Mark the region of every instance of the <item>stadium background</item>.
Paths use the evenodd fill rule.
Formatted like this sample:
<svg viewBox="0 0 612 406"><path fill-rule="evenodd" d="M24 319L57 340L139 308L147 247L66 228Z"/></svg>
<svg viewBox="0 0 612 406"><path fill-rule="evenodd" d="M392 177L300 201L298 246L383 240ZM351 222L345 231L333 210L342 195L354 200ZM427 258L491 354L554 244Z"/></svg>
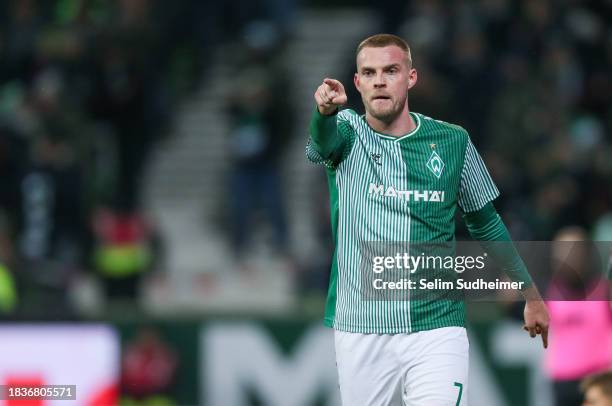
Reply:
<svg viewBox="0 0 612 406"><path fill-rule="evenodd" d="M341 79L351 91L348 104L359 111L360 99L351 86L355 45L367 35L379 32L399 33L410 42L420 81L410 96L413 110L467 127L503 194L495 203L516 240L550 240L563 225L580 225L596 240L612 241L612 75L612 3L604 1L324 1L267 0L222 2L142 0L14 0L0 3L0 314L1 382L77 384L78 404L104 404L119 391L124 404L281 405L338 405L331 333L320 325L332 247L324 174L304 159L307 123L313 107L312 93L325 75ZM470 308L472 373L470 396L474 405L550 405L550 386L544 368L543 351L522 332L516 306L497 304ZM458 236L467 237L459 221Z"/></svg>

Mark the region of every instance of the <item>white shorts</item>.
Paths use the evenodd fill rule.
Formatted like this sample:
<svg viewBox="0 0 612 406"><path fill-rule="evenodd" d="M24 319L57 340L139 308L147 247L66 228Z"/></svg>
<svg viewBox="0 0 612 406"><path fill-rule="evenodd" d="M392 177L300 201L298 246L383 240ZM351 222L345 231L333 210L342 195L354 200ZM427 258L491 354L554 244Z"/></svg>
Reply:
<svg viewBox="0 0 612 406"><path fill-rule="evenodd" d="M465 327L445 327L436 329L408 334L383 335L352 333L335 330L335 341L336 357L342 406L467 406L469 345Z"/></svg>

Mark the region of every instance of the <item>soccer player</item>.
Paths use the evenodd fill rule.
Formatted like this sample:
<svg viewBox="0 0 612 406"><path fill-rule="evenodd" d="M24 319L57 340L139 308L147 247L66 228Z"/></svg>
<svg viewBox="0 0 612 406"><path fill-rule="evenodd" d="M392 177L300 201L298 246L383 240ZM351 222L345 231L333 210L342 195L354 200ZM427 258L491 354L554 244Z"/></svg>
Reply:
<svg viewBox="0 0 612 406"><path fill-rule="evenodd" d="M343 83L327 77L314 93L316 107L311 122L307 156L312 162L325 164L329 186L333 235L336 243L325 314L325 324L335 329L335 345L342 405L351 406L393 405L428 406L467 405L468 348L463 301L423 300L365 300L361 284L360 265L364 243L373 241L388 242L454 242L454 213L459 206L470 233L475 240L512 241L492 202L499 194L465 129L409 111L408 92L417 82L417 71L413 68L410 49L405 41L395 35L381 34L364 39L357 48L354 82L365 106L365 116L360 116L350 109L338 110L348 101ZM549 322L546 308L519 255L510 242L493 253L513 280L524 282L523 296L527 299L524 312L525 328L533 338L540 333L546 348Z"/></svg>

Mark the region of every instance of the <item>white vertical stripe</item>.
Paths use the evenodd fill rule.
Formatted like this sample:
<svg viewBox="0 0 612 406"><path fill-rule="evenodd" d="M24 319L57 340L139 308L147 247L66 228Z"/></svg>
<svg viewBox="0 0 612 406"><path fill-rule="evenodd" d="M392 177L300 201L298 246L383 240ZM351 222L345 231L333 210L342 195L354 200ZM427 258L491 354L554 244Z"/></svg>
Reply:
<svg viewBox="0 0 612 406"><path fill-rule="evenodd" d="M461 181L458 202L459 206L466 212L470 212L478 210L497 197L499 192L486 168L482 159L476 150L469 137L466 144L464 163L463 169L461 175Z"/></svg>

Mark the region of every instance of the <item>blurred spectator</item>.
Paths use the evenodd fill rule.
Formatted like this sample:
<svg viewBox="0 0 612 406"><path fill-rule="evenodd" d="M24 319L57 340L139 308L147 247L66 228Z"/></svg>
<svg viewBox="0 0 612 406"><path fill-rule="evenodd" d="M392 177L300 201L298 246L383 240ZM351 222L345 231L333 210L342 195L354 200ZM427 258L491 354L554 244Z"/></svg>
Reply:
<svg viewBox="0 0 612 406"><path fill-rule="evenodd" d="M139 179L158 124L150 102L156 98L151 93L156 90L155 77L147 76L151 62L150 49L152 45L151 31L147 26L143 8L126 7L120 18L117 30L108 34L101 45L100 59L95 72L95 86L91 103L92 112L95 118L102 120L109 124L115 137L118 155L118 184L114 206L126 210L133 210L139 207L140 184ZM132 4L132 2L124 2L121 4Z"/></svg>
<svg viewBox="0 0 612 406"><path fill-rule="evenodd" d="M137 298L143 276L153 270L160 253L159 241L153 227L140 215L129 212L114 212L107 210L101 210L94 216L94 242L93 247L94 267L102 279L107 297L111 299L123 299L131 301Z"/></svg>
<svg viewBox="0 0 612 406"><path fill-rule="evenodd" d="M49 90L62 85L55 82L59 79L42 77L39 91L34 96L34 102L41 121L40 133L34 135L30 164L20 175L20 193L18 233L20 254L25 258L31 260L53 259L75 263L79 261L84 254L83 233L86 224L84 215L82 167L73 140L78 130L75 124L63 117L58 94L60 90Z"/></svg>
<svg viewBox="0 0 612 406"><path fill-rule="evenodd" d="M176 377L179 361L175 351L168 345L154 328L142 328L132 342L127 344L122 360L121 386L122 390L122 404L145 405L168 405L173 404L170 395Z"/></svg>
<svg viewBox="0 0 612 406"><path fill-rule="evenodd" d="M583 379L581 383L581 388L584 394L584 399L583 406L612 406L612 372L606 372L589 376Z"/></svg>
<svg viewBox="0 0 612 406"><path fill-rule="evenodd" d="M231 129L231 157L233 161L232 179L230 183L232 236L234 247L238 256L242 255L249 237L255 208L264 209L274 234L274 246L280 254L287 255L288 237L283 193L281 183L279 162L292 133L293 110L291 104L291 88L284 71L279 64L278 35L273 25L263 22L257 22L248 26L245 33L245 43L239 54L246 56L238 65L242 67L234 75L236 80L227 105Z"/></svg>
<svg viewBox="0 0 612 406"><path fill-rule="evenodd" d="M32 144L31 159L19 174L18 205L12 208L15 230L15 259L13 263L18 277L22 281L23 315L29 317L38 317L39 309L45 309L43 317L59 317L70 318L74 313L67 298L67 294L73 274L81 268L87 250L85 230L86 224L83 210L81 169L73 148L69 142L66 128L58 123L46 122Z"/></svg>
<svg viewBox="0 0 612 406"><path fill-rule="evenodd" d="M593 257L592 246L587 240L586 232L578 227L569 227L558 231L552 248L554 273L546 294L550 316L551 336L549 349L546 353L548 370L553 382L553 387L557 405L576 405L580 403L579 381L588 374L605 370L612 366L612 310L608 305L609 296L608 284Z"/></svg>

